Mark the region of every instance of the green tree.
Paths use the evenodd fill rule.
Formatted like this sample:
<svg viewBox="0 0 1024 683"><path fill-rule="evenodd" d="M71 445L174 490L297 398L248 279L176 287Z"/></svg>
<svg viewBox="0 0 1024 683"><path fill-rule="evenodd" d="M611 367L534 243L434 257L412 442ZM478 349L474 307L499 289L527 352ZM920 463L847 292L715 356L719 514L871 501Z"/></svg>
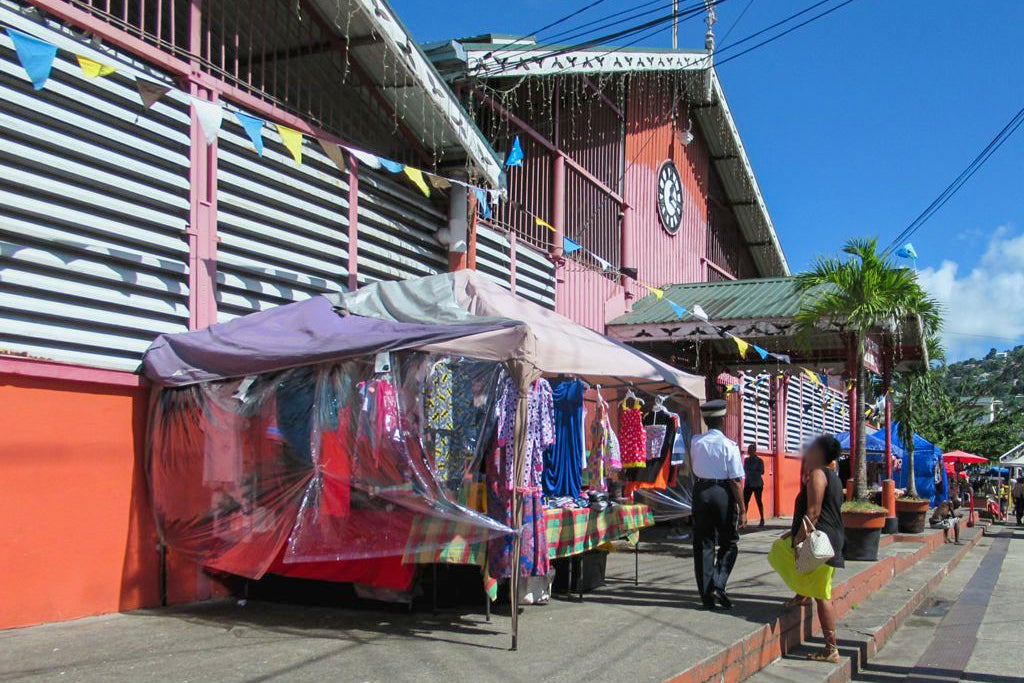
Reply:
<svg viewBox="0 0 1024 683"><path fill-rule="evenodd" d="M930 363L896 375L893 388L893 417L899 424L898 436L904 450L904 460L903 465L908 473L907 497L918 498L915 473L915 450L913 435L921 432L933 406L944 395L940 372L935 366L942 366L944 359L944 350L936 336L931 334L926 341Z"/></svg>
<svg viewBox="0 0 1024 683"><path fill-rule="evenodd" d="M802 295L801 307L796 317L799 328L808 335L823 328L837 328L851 336L855 355L855 385L857 389L858 414L854 480L854 495L857 500L867 500L866 453L866 393L869 384L865 367L865 352L868 335L875 332L897 332L911 318L919 319L925 335L934 334L939 328L941 319L938 303L922 290L913 271L897 267L884 255L879 253L876 239L855 238L848 241L842 249L847 258L828 257L818 259L810 270L796 276L797 286Z"/></svg>

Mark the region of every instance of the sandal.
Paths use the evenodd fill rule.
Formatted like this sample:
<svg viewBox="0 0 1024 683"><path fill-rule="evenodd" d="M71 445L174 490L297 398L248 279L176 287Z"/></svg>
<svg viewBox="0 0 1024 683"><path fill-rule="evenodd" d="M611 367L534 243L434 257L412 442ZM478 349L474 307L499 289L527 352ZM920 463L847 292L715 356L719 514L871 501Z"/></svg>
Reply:
<svg viewBox="0 0 1024 683"><path fill-rule="evenodd" d="M841 659L838 648L834 645L826 645L823 649L817 652L807 655L807 659L811 661L831 663L839 663Z"/></svg>
<svg viewBox="0 0 1024 683"><path fill-rule="evenodd" d="M785 601L783 605L785 609L790 609L806 605L811 603L811 597L796 595Z"/></svg>

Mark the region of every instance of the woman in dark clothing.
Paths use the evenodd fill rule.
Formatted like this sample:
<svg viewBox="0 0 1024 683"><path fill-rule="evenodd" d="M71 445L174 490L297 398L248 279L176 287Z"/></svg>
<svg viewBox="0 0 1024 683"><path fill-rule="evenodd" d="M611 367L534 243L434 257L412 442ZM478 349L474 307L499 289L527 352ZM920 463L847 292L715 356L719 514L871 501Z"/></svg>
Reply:
<svg viewBox="0 0 1024 683"><path fill-rule="evenodd" d="M748 511L751 495L755 500L760 516L759 528L765 527L764 510L762 499L763 487L763 477L765 470L764 462L757 454L756 445L752 444L748 446L748 454L744 462L745 478L743 494L745 507Z"/></svg>
<svg viewBox="0 0 1024 683"><path fill-rule="evenodd" d="M793 523L790 534L794 548L807 537L807 528L804 519L810 522L810 526L824 533L829 539L835 554L826 564L835 568L844 567L843 553L844 536L841 508L845 497L843 487L834 469L841 447L838 441L831 435L822 435L812 442L804 454L805 469L801 489L795 501ZM816 599L825 645L823 650L808 657L816 661L839 662L839 654L837 646L836 617L831 599ZM808 603L810 599L798 595L786 603L788 608Z"/></svg>

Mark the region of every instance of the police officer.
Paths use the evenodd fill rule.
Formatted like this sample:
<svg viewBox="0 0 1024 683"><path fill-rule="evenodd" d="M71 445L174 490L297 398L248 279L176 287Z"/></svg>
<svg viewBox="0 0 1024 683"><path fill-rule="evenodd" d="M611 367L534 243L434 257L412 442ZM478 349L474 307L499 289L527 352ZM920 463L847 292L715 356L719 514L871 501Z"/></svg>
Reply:
<svg viewBox="0 0 1024 683"><path fill-rule="evenodd" d="M738 554L739 529L746 524L746 512L742 492L744 468L738 445L723 434L727 403L721 399L702 404L701 412L709 431L693 438L691 446L691 469L694 480L693 503L693 539L695 574L704 609L714 610L717 603L725 609L731 609L732 603L726 591L726 585Z"/></svg>

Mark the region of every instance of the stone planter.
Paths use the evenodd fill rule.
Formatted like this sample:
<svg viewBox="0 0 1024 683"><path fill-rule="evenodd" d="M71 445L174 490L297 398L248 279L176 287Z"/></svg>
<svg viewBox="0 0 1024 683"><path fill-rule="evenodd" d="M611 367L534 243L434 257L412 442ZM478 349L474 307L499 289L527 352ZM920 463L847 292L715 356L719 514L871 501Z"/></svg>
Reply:
<svg viewBox="0 0 1024 683"><path fill-rule="evenodd" d="M918 534L923 532L925 528L926 517L930 504L929 500L919 500L897 499L896 504L896 513L899 532L905 534Z"/></svg>

